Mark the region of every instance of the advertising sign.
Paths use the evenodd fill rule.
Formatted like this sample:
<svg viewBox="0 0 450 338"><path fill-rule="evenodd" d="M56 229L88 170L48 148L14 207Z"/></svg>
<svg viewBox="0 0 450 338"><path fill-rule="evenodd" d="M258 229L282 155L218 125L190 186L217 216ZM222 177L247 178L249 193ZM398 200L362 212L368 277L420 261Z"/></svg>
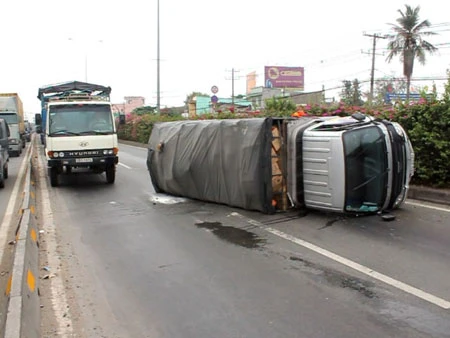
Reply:
<svg viewBox="0 0 450 338"><path fill-rule="evenodd" d="M289 67L269 66L265 66L265 87L270 88L293 88L301 90L305 89L304 88L304 67Z"/></svg>

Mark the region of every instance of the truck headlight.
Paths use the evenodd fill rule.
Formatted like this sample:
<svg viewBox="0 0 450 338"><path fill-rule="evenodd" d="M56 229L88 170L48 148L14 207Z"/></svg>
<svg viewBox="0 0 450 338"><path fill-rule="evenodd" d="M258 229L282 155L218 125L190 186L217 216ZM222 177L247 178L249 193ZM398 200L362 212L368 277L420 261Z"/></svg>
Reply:
<svg viewBox="0 0 450 338"><path fill-rule="evenodd" d="M18 139L13 138L9 138L11 139L8 139L9 144L19 144L19 143Z"/></svg>
<svg viewBox="0 0 450 338"><path fill-rule="evenodd" d="M113 149L105 149L104 151L103 149L103 154L106 155L113 155L114 151L113 153Z"/></svg>

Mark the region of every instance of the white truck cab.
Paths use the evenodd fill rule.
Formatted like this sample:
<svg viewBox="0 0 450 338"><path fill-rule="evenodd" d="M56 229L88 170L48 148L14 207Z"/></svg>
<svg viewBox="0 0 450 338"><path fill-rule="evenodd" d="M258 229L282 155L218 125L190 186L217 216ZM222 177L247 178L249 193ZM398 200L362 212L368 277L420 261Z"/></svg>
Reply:
<svg viewBox="0 0 450 338"><path fill-rule="evenodd" d="M67 100L49 101L48 106L48 117L46 122L45 147L45 153L48 165L50 180L52 186L58 185L58 176L64 172L70 174L74 168L88 169L98 173L105 172L107 183L114 183L116 167L118 160L118 141L116 128L110 102L101 101L90 101L77 95L77 99L69 96Z"/></svg>
<svg viewBox="0 0 450 338"><path fill-rule="evenodd" d="M407 135L399 124L380 120L376 121L371 117L360 114L347 117L315 119L301 119L288 122L288 133L288 192L295 206L338 212L374 212L396 208L405 200L410 180L413 174L414 153Z"/></svg>

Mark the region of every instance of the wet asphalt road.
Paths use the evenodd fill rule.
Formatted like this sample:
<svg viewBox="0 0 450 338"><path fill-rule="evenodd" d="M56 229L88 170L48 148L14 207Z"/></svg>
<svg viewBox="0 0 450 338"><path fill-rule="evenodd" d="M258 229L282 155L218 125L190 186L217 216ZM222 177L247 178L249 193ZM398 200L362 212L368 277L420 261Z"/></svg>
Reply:
<svg viewBox="0 0 450 338"><path fill-rule="evenodd" d="M80 264L72 267L73 276L68 282L70 288L79 288L79 307L85 309L84 325L94 338L95 325L102 327L105 337L181 337L185 338L242 337L450 337L450 311L399 288L376 279L317 252L267 231L267 227L306 241L398 281L414 287L445 301L450 301L450 213L443 207L432 209L410 203L395 213L397 220L383 223L378 217L346 218L314 212L303 215L292 213L269 216L216 205L155 195L145 166L146 150L122 145L116 183L108 186L103 175L65 177L60 187L51 190L50 196L56 224L60 233L62 245L69 243ZM90 316L93 312L96 316L96 323Z"/></svg>

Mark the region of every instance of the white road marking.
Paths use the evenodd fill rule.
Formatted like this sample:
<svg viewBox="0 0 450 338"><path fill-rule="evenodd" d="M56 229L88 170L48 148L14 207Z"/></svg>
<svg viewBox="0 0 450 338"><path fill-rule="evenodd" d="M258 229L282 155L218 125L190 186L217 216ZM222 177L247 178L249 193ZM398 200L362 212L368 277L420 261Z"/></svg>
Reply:
<svg viewBox="0 0 450 338"><path fill-rule="evenodd" d="M122 163L118 163L119 165L131 170L132 168L129 166Z"/></svg>
<svg viewBox="0 0 450 338"><path fill-rule="evenodd" d="M46 256L49 266L54 267L59 267L61 263L58 253L57 236L56 226L54 221L47 181L44 159L42 156L38 156L38 170L39 182L41 186L38 192L40 194L41 206L41 215L43 222L42 227L45 231L47 253ZM49 279L51 286L51 299L53 311L55 315L56 324L55 333L61 337L73 337L73 324L70 316L66 315L69 308L62 273L55 273L54 277ZM35 151L39 151L39 146Z"/></svg>
<svg viewBox="0 0 450 338"><path fill-rule="evenodd" d="M253 225L274 235L306 248L362 273L385 283L398 289L417 297L427 301L444 309L450 309L450 302L444 299L438 297L412 286L392 278L346 258L306 241L272 228L264 226L264 224L246 217L234 211L231 215L245 219L248 223Z"/></svg>
<svg viewBox="0 0 450 338"><path fill-rule="evenodd" d="M0 225L0 261L3 261L3 255L6 251L8 246L10 246L8 243L10 231L13 227L18 225L12 223L15 210L16 201L17 201L19 193L19 189L21 189L22 179L26 172L28 163L30 159L30 150L27 148L27 152L23 159L9 199L9 201L2 221ZM5 182L5 185L12 181L10 179ZM22 199L21 201L18 203L22 203Z"/></svg>
<svg viewBox="0 0 450 338"><path fill-rule="evenodd" d="M407 201L404 203L406 204L419 207L427 208L439 211L448 212L450 212L450 208L446 208L429 205L415 202Z"/></svg>

